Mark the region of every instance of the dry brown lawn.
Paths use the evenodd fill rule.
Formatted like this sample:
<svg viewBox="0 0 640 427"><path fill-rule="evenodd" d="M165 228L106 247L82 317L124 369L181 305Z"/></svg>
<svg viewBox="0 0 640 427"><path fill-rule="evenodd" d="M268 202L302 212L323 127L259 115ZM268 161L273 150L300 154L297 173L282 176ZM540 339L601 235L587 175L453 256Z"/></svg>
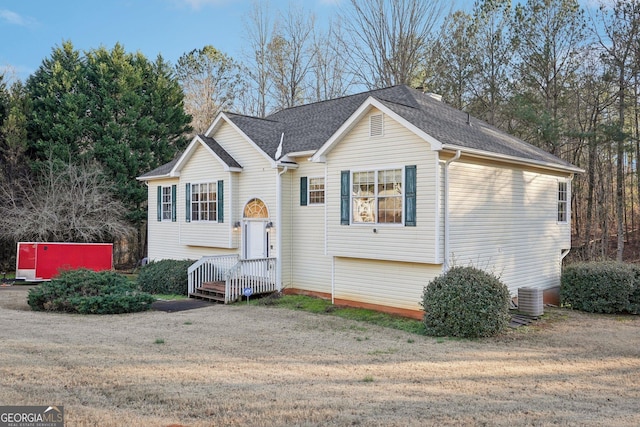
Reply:
<svg viewBox="0 0 640 427"><path fill-rule="evenodd" d="M378 426L482 425L511 426L577 425L640 426L640 316L606 316L551 309L535 327L523 327L496 338L470 341L425 337L326 315L318 315L278 308L239 305L210 307L174 313L156 312L107 316L88 316L31 312L26 304L27 286L0 289L0 405L64 405L66 426L345 426L349 425Z"/></svg>

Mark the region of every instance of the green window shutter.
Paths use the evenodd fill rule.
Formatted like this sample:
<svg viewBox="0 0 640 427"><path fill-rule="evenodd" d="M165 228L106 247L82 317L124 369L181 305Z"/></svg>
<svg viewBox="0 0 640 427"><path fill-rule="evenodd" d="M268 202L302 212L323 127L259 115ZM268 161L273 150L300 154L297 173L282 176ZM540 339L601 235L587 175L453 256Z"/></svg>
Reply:
<svg viewBox="0 0 640 427"><path fill-rule="evenodd" d="M162 187L158 185L157 190L157 221L162 221Z"/></svg>
<svg viewBox="0 0 640 427"><path fill-rule="evenodd" d="M341 192L340 213L340 217L341 225L350 225L350 171L346 171L341 171Z"/></svg>
<svg viewBox="0 0 640 427"><path fill-rule="evenodd" d="M416 188L417 184L416 173L416 165L405 166L405 226L416 226Z"/></svg>
<svg viewBox="0 0 640 427"><path fill-rule="evenodd" d="M186 215L185 219L187 223L191 221L191 187L190 183L186 183L185 196L185 209Z"/></svg>
<svg viewBox="0 0 640 427"><path fill-rule="evenodd" d="M220 224L224 222L224 183L222 179L217 182L217 220Z"/></svg>
<svg viewBox="0 0 640 427"><path fill-rule="evenodd" d="M177 192L177 187L176 185L172 185L171 190L172 203L171 207L172 211L171 212L171 216L172 222L176 222L177 218L176 206Z"/></svg>
<svg viewBox="0 0 640 427"><path fill-rule="evenodd" d="M308 188L308 184L307 177L301 177L300 180L300 206L307 206L308 203L307 198Z"/></svg>

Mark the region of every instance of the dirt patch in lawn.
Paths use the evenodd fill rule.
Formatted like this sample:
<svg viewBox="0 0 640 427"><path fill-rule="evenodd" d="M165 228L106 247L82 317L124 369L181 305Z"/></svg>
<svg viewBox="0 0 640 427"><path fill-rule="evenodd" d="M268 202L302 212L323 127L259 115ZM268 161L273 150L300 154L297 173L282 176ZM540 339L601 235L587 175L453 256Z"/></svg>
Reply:
<svg viewBox="0 0 640 427"><path fill-rule="evenodd" d="M164 426L175 424L190 426L313 426L546 425L640 425L640 317L594 315L549 308L546 316L533 327L521 327L496 338L472 341L425 337L326 315L318 315L278 308L238 305L209 307L170 313L157 311L115 316L85 316L27 311L25 286L0 289L0 405L64 405L67 426Z"/></svg>

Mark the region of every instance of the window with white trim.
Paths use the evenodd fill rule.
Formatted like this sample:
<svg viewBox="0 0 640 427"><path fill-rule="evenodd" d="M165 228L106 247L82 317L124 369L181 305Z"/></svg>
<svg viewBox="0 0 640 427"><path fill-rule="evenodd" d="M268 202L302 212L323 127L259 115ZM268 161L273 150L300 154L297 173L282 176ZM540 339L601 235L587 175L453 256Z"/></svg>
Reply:
<svg viewBox="0 0 640 427"><path fill-rule="evenodd" d="M191 184L191 221L217 221L217 182L209 182L205 183Z"/></svg>
<svg viewBox="0 0 640 427"><path fill-rule="evenodd" d="M380 170L357 172L352 172L352 205L352 223L403 224L403 169L389 169L387 170Z"/></svg>
<svg viewBox="0 0 640 427"><path fill-rule="evenodd" d="M170 221L173 219L172 214L172 186L163 186L161 193L162 200L161 205L161 219L164 221Z"/></svg>
<svg viewBox="0 0 640 427"><path fill-rule="evenodd" d="M308 179L308 196L309 204L325 204L325 183L323 177L315 178L312 177Z"/></svg>
<svg viewBox="0 0 640 427"><path fill-rule="evenodd" d="M566 223L568 220L568 183L565 181L558 181L558 196L557 221L559 222Z"/></svg>

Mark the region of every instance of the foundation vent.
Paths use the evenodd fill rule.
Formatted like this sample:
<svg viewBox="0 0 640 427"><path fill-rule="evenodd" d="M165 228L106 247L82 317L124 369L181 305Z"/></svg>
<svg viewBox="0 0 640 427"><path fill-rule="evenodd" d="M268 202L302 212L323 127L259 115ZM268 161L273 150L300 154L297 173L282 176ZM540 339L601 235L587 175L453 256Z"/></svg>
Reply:
<svg viewBox="0 0 640 427"><path fill-rule="evenodd" d="M518 289L518 309L522 314L535 317L543 315L543 293L541 289L522 287Z"/></svg>

